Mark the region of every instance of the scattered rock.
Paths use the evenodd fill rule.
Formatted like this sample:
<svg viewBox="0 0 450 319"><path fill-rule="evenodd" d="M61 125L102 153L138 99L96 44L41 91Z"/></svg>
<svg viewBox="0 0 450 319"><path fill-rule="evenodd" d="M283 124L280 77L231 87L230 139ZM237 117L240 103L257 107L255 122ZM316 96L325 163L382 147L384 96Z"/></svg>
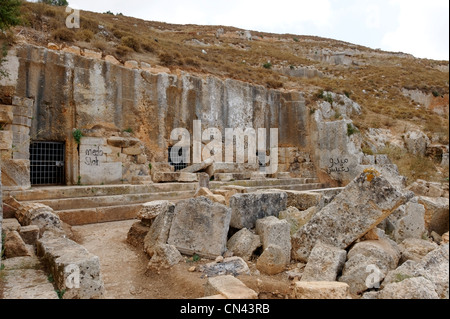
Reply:
<svg viewBox="0 0 450 319"><path fill-rule="evenodd" d="M151 226L156 217L163 212L166 212L172 204L169 201L165 200L161 200L159 201L154 201L143 204L141 210L139 211L137 216L141 221L144 225Z"/></svg>
<svg viewBox="0 0 450 319"><path fill-rule="evenodd" d="M215 262L206 264L199 267L200 271L209 277L229 275L237 276L242 275L250 275L250 270L246 262L242 258L238 257L231 257L229 258L225 258L222 263L217 263Z"/></svg>
<svg viewBox="0 0 450 319"><path fill-rule="evenodd" d="M132 61L127 61L124 63L124 67L132 69L139 69L139 63L137 61L131 60Z"/></svg>
<svg viewBox="0 0 450 319"><path fill-rule="evenodd" d="M311 252L301 280L304 281L314 282L321 281L336 281L337 276L342 270L346 260L347 252L344 250L320 243L318 243Z"/></svg>
<svg viewBox="0 0 450 319"><path fill-rule="evenodd" d="M58 45L54 43L50 43L52 42L48 43L47 48L51 50L58 50L60 49Z"/></svg>
<svg viewBox="0 0 450 319"><path fill-rule="evenodd" d="M144 239L144 249L151 258L154 253L154 247L160 244L166 244L169 237L169 233L174 215L175 209L175 205L171 203L167 206L163 206L166 208L160 212L158 216L157 216Z"/></svg>
<svg viewBox="0 0 450 319"><path fill-rule="evenodd" d="M215 260L216 263L222 263L224 261L224 257L222 256L218 256Z"/></svg>
<svg viewBox="0 0 450 319"><path fill-rule="evenodd" d="M62 223L58 216L54 213L53 209L45 205L37 203L23 204L16 212L16 217L19 222L23 226L35 225L39 227L41 236L45 231L54 231L64 233L62 226Z"/></svg>
<svg viewBox="0 0 450 319"><path fill-rule="evenodd" d="M442 245L449 244L449 232L446 233L442 235L442 239L441 243Z"/></svg>
<svg viewBox="0 0 450 319"><path fill-rule="evenodd" d="M151 227L146 225L141 222L135 222L131 227L127 235L127 242L131 245L135 247L139 247L143 248L144 246L144 241Z"/></svg>
<svg viewBox="0 0 450 319"><path fill-rule="evenodd" d="M6 235L4 245L4 254L6 258L13 258L18 257L31 256L31 254L27 247L25 243L17 231L10 231L6 233Z"/></svg>
<svg viewBox="0 0 450 319"><path fill-rule="evenodd" d="M201 197L178 202L176 206L168 241L169 245L174 245L182 254L190 255L197 254L202 257L211 258L224 254L226 250L227 238L231 216L231 210L225 206L215 203L204 197Z"/></svg>
<svg viewBox="0 0 450 319"><path fill-rule="evenodd" d="M8 218L3 220L1 227L2 225L2 230L5 234L11 231L15 231L19 232L21 227L21 226L17 219L15 218Z"/></svg>
<svg viewBox="0 0 450 319"><path fill-rule="evenodd" d="M286 209L287 201L287 196L285 192L281 192L277 193L261 193L241 194L237 194L231 197L230 202L230 206L232 211L231 224L230 222L231 227L238 229L247 228L252 230L255 226L257 220L265 217L272 216L278 217L280 212Z"/></svg>
<svg viewBox="0 0 450 319"><path fill-rule="evenodd" d="M233 255L241 257L245 260L250 260L250 259L257 248L261 247L261 241L259 236L253 233L249 229L244 228L239 231L231 237L228 241L227 245L228 251L233 253Z"/></svg>
<svg viewBox="0 0 450 319"><path fill-rule="evenodd" d="M188 271L191 272L195 272L196 271L196 267L195 266L191 266L193 267L190 267Z"/></svg>
<svg viewBox="0 0 450 319"><path fill-rule="evenodd" d="M405 263L408 259L413 261L418 262L422 259L429 253L434 250L438 248L438 245L435 243L427 241L422 239L412 238L408 238L402 242L399 246L401 253L401 258L400 263Z"/></svg>
<svg viewBox="0 0 450 319"><path fill-rule="evenodd" d="M289 261L286 257L285 250L277 245L272 244L267 247L259 258L258 258L256 266L258 270L265 274L270 275L275 275L285 271L287 265Z"/></svg>
<svg viewBox="0 0 450 319"><path fill-rule="evenodd" d="M264 251L271 245L275 245L279 246L282 250L285 257L283 259L286 263L285 265L290 262L291 252L291 245L290 226L288 222L284 220L280 220L274 216L270 216L265 218L257 220L256 223L256 232L260 237Z"/></svg>
<svg viewBox="0 0 450 319"><path fill-rule="evenodd" d="M154 247L154 253L148 265L147 269L153 271L159 271L162 269L169 269L183 260L182 256L175 246L165 244L161 244Z"/></svg>
<svg viewBox="0 0 450 319"><path fill-rule="evenodd" d="M416 155L425 156L427 147L430 143L429 139L423 132L419 131L408 131L404 137L405 144L408 151L412 154Z"/></svg>
<svg viewBox="0 0 450 319"><path fill-rule="evenodd" d="M425 207L422 205L411 201L401 206L392 213L386 220L386 226L388 233L390 233L394 240L399 243L408 238L422 238L425 233Z"/></svg>
<svg viewBox="0 0 450 319"><path fill-rule="evenodd" d="M296 299L324 299L350 299L349 287L346 283L334 282L328 282L322 281L320 282L295 282L295 288L294 293Z"/></svg>
<svg viewBox="0 0 450 319"><path fill-rule="evenodd" d="M249 300L254 299L258 299L258 294L254 291L243 284L241 281L234 277L229 275L227 276L222 276L213 278L209 278L205 286L205 296L221 295L228 299L247 299Z"/></svg>
<svg viewBox="0 0 450 319"><path fill-rule="evenodd" d="M333 201L312 217L312 219L297 232L292 238L293 252L293 256L296 260L306 262L312 249L318 241L338 248L345 249L358 239L362 237L368 232L375 227L401 205L405 203L408 199L406 194L400 191L389 182L387 178L374 169L368 169L359 176L346 187L340 194L335 197Z"/></svg>
<svg viewBox="0 0 450 319"><path fill-rule="evenodd" d="M104 59L106 61L104 62L110 63L114 65L121 65L121 64L114 56L110 55L106 55Z"/></svg>
<svg viewBox="0 0 450 319"><path fill-rule="evenodd" d="M191 165L180 171L180 172L193 173L197 173L197 172L206 170L209 166L213 164L214 160L212 156L201 163Z"/></svg>
<svg viewBox="0 0 450 319"><path fill-rule="evenodd" d="M441 235L449 231L449 199L445 198L434 198L430 197L420 196L418 202L425 207L425 225L426 229L430 232L434 231L440 235Z"/></svg>
<svg viewBox="0 0 450 319"><path fill-rule="evenodd" d="M368 279L371 274L371 267L376 267L379 271L377 275L377 282L373 282L374 286L379 285L389 271L397 268L400 258L400 253L397 248L392 245L392 243L387 240L380 240L376 241L366 241L358 243L349 251L347 262L346 262L339 281L349 284L351 293L355 294L359 294L364 292L370 288L367 282Z"/></svg>
<svg viewBox="0 0 450 319"><path fill-rule="evenodd" d="M425 278L421 277L414 278L409 278L397 283L393 283L389 284L383 289L378 293L377 298L380 299L439 299L435 286L432 282Z"/></svg>

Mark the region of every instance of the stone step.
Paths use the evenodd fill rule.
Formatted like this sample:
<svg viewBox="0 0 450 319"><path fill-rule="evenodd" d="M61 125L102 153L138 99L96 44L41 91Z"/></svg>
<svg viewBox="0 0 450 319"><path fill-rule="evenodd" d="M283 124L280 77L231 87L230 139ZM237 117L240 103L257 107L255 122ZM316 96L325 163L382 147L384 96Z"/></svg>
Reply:
<svg viewBox="0 0 450 319"><path fill-rule="evenodd" d="M276 179L254 180L239 180L228 182L210 182L211 189L216 189L220 188L224 186L229 186L236 185L234 186L253 187L259 187L278 188L278 186L294 185L307 184L314 184L319 183L319 179L315 178L293 178L289 179Z"/></svg>
<svg viewBox="0 0 450 319"><path fill-rule="evenodd" d="M324 184L316 183L312 183L308 184L299 184L289 185L269 186L249 187L247 190L249 193L258 191L259 190L263 190L268 189L273 190L271 189L288 190L301 191L318 190L324 188L325 186Z"/></svg>
<svg viewBox="0 0 450 319"><path fill-rule="evenodd" d="M79 209L96 208L117 206L139 204L157 200L172 200L183 199L193 197L195 193L195 189L193 190L155 193L133 194L129 194L106 196L79 197L56 199L35 200L29 201L23 201L23 203L29 203L36 202L50 207L56 211Z"/></svg>
<svg viewBox="0 0 450 319"><path fill-rule="evenodd" d="M79 186L44 187L34 188L24 191L20 191L4 192L4 196L12 196L19 201L34 201L58 199L87 197L108 196L131 194L138 194L161 193L168 192L191 191L195 191L199 183L165 183L163 184L131 185L130 184L118 185Z"/></svg>

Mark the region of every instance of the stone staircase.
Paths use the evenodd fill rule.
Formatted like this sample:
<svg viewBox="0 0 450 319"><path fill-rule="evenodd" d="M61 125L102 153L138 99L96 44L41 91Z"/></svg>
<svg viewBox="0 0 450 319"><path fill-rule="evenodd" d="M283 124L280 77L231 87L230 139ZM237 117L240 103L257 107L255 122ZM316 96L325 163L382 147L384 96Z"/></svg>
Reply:
<svg viewBox="0 0 450 319"><path fill-rule="evenodd" d="M198 183L157 183L142 185L109 185L87 186L48 187L32 188L31 190L6 192L5 196L12 196L17 200L24 203L37 202L51 207L63 221L73 226L131 219L135 218L143 203L156 200L167 200L176 201L193 197L198 187ZM225 182L211 182L210 187L213 191L226 186L237 186L246 187L248 192L267 189L298 190L312 190L324 188L325 185L320 184L317 179L301 179L281 179L249 180Z"/></svg>

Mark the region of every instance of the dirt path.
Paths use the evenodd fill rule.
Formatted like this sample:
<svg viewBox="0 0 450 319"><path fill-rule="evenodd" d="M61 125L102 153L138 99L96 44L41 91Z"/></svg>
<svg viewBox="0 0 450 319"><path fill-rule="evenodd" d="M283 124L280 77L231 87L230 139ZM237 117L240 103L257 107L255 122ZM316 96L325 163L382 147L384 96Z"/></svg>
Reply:
<svg viewBox="0 0 450 319"><path fill-rule="evenodd" d="M188 262L188 259L169 270L158 272L146 272L149 257L144 252L126 243L127 233L135 220L127 221L115 222L73 227L78 242L91 252L99 257L103 280L105 284L106 293L105 298L110 299L192 299L204 297L204 286L207 279L203 278L202 273L188 271L193 265L198 266L212 261L204 260L196 263ZM279 298L283 299L289 296L291 283L285 275L273 276L258 275L260 276L239 276L240 280L244 282L248 287L256 291L261 299L270 298ZM248 263L252 273L255 269L254 263Z"/></svg>
<svg viewBox="0 0 450 319"><path fill-rule="evenodd" d="M145 253L133 247L126 242L128 231L135 220L117 222L73 227L82 245L92 253L99 256L103 280L105 284L106 293L105 298L110 299L187 299L203 297L203 285L206 281L200 278L201 274L188 272L189 264L183 262L170 270L157 273L145 273L149 259Z"/></svg>

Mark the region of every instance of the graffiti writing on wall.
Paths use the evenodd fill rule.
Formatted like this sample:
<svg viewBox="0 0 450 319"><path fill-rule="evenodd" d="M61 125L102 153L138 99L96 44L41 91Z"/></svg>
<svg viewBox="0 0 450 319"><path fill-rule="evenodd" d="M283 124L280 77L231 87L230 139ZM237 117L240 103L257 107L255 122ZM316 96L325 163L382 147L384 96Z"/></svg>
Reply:
<svg viewBox="0 0 450 319"><path fill-rule="evenodd" d="M349 172L350 170L349 165L348 167L349 159L345 158L341 159L342 158L331 158L330 161L330 166L328 169L329 173L331 173L336 172L334 173L343 172Z"/></svg>
<svg viewBox="0 0 450 319"><path fill-rule="evenodd" d="M95 147L97 148L92 148L86 149L85 154L85 164L89 166L99 166L99 161L98 157L100 157L104 155L104 153L100 146Z"/></svg>

